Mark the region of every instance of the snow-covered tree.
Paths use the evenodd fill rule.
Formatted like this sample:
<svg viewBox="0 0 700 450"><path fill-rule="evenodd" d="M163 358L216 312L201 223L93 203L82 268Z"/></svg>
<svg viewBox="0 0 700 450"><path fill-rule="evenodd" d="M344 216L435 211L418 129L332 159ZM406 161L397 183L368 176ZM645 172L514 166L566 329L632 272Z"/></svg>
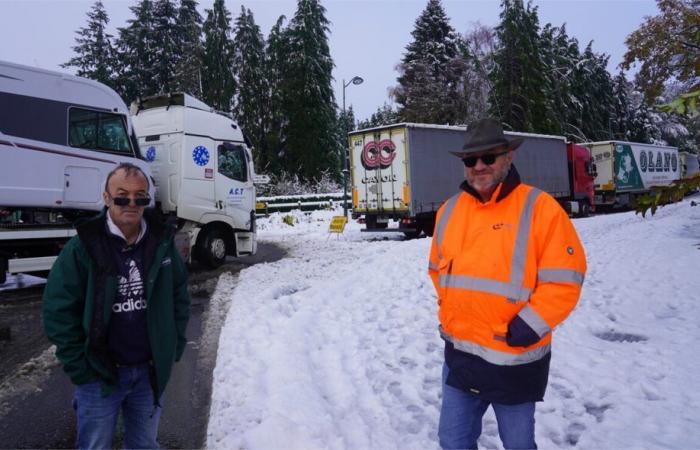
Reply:
<svg viewBox="0 0 700 450"><path fill-rule="evenodd" d="M385 102L382 106L377 108L376 112L372 114L370 118L364 120L359 122L358 127L360 129L364 129L397 123L401 121L398 111Z"/></svg>
<svg viewBox="0 0 700 450"><path fill-rule="evenodd" d="M107 33L106 28L109 22L109 18L102 1L98 0L93 5L91 10L87 13L88 21L87 26L76 31L77 36L75 40L77 45L72 48L76 55L66 63L61 65L63 68L75 67L77 75L95 80L112 87L116 87L115 73L116 54L111 35Z"/></svg>
<svg viewBox="0 0 700 450"><path fill-rule="evenodd" d="M546 68L541 50L537 9L529 4L525 7L522 0L503 0L499 24L496 28L498 46L494 56L494 69L491 73L492 86L491 97L491 112L512 130L526 132L543 132L551 128L547 114L547 91Z"/></svg>
<svg viewBox="0 0 700 450"><path fill-rule="evenodd" d="M154 48L155 52L154 68L155 82L159 93L169 93L175 91L176 84L174 77L174 72L179 65L181 56L177 22L178 9L172 0L156 0L154 7L154 12L155 20L153 34L157 46Z"/></svg>
<svg viewBox="0 0 700 450"><path fill-rule="evenodd" d="M177 28L179 61L174 73L176 90L188 93L198 98L202 98L202 85L201 74L203 59L202 30L202 18L197 9L197 0L181 0L176 23Z"/></svg>
<svg viewBox="0 0 700 450"><path fill-rule="evenodd" d="M466 62L466 55L460 52L460 38L450 24L440 0L429 0L425 9L416 20L412 33L413 40L407 47L401 63L397 67L400 73L397 79L398 84L391 93L399 106L399 112L403 120L414 122L443 123L463 123L464 111L460 110L463 93L462 79Z"/></svg>
<svg viewBox="0 0 700 450"><path fill-rule="evenodd" d="M282 170L281 162L286 152L286 140L284 136L284 132L287 121L285 116L283 91L286 72L285 64L288 51L288 39L286 30L283 26L286 16L280 16L268 35L265 50L264 75L267 85L265 113L265 144L258 152L260 162L258 168L274 174L280 174Z"/></svg>
<svg viewBox="0 0 700 450"><path fill-rule="evenodd" d="M233 67L238 87L237 99L233 111L235 118L251 141L255 150L256 166L264 166L266 162L264 159L266 142L265 143L268 88L264 71L264 40L260 29L255 22L251 11L242 6L240 14L235 22L234 31L234 44Z"/></svg>
<svg viewBox="0 0 700 450"><path fill-rule="evenodd" d="M464 123L467 124L487 116L489 109L489 97L491 89L491 81L488 74L493 70L494 62L494 53L496 45L495 29L477 22L465 35L463 39L466 50L462 52L467 58L462 77L463 104L462 108Z"/></svg>
<svg viewBox="0 0 700 450"><path fill-rule="evenodd" d="M154 33L155 25L154 6L151 0L142 0L135 6L129 7L135 17L127 21L127 27L119 28L118 51L118 91L128 103L137 98L155 94L159 91L155 75L157 42Z"/></svg>
<svg viewBox="0 0 700 450"><path fill-rule="evenodd" d="M613 93L613 107L614 107L612 119L612 134L614 139L628 140L631 134L632 120L633 119L631 102L629 92L632 84L627 81L624 71L620 70L619 74L614 78Z"/></svg>
<svg viewBox="0 0 700 450"><path fill-rule="evenodd" d="M205 38L202 73L203 96L206 103L215 108L222 111L231 111L233 106L233 99L237 88L233 72L233 43L230 37L231 27L231 16L225 5L224 0L215 0L213 8L207 10L207 18L204 23L203 29Z"/></svg>
<svg viewBox="0 0 700 450"><path fill-rule="evenodd" d="M612 78L607 70L608 55L595 53L592 48L593 44L589 43L582 55L579 67L580 72L575 80L579 85L575 87L578 99L581 105L581 121L580 126L583 136L587 140L604 140L612 138L612 128L613 114L615 106Z"/></svg>
<svg viewBox="0 0 700 450"><path fill-rule="evenodd" d="M295 169L302 179L311 180L327 169L335 176L339 176L339 158L341 150L338 145L336 106L333 91L331 85L333 64L328 45L329 22L325 16L325 9L318 0L298 0L297 10L285 34L287 39L286 44L288 51L285 58L282 86L282 106L286 122L283 126L284 148L281 158L283 166L289 170Z"/></svg>

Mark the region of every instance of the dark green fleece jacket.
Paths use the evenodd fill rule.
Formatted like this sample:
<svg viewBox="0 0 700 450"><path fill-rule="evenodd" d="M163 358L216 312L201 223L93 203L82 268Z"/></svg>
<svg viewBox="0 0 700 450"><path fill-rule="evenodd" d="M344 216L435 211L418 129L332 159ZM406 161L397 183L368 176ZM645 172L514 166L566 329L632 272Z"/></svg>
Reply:
<svg viewBox="0 0 700 450"><path fill-rule="evenodd" d="M56 347L56 354L74 385L97 380L101 381L103 395L111 394L117 382L116 366L108 351L108 332L112 306L117 293L117 269L109 247L105 211L78 226L77 235L68 242L52 267L43 296L43 321L46 335ZM180 359L186 344L185 334L189 315L190 301L187 289L186 269L173 243L174 227L146 217L148 225L144 251L144 265L147 275L144 281L147 301L147 325L152 357L151 381L156 399L159 399L169 379L173 363Z"/></svg>

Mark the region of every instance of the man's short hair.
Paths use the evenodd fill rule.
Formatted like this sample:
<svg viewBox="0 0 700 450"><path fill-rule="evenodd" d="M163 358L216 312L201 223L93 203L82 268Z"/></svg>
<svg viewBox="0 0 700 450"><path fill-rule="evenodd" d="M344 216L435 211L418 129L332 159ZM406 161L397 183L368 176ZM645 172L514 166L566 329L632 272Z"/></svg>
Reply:
<svg viewBox="0 0 700 450"><path fill-rule="evenodd" d="M126 177L138 175L140 173L146 179L147 183L147 192L150 188L150 181L147 175L141 168L136 165L132 163L126 162L122 162L107 175L104 187L104 191L108 193L108 188L109 182L111 178L117 171L122 170L126 171Z"/></svg>

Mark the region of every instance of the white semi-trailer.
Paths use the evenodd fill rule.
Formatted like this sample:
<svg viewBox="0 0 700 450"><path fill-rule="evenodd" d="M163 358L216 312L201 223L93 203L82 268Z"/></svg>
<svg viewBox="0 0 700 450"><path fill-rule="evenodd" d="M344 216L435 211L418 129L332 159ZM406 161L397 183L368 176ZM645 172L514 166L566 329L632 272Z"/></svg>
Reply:
<svg viewBox="0 0 700 450"><path fill-rule="evenodd" d="M597 168L597 175L595 179L595 196L597 206L623 207L633 203L636 198L649 192L654 186L668 186L680 178L681 172L678 149L674 147L619 141L604 141L584 144L590 148Z"/></svg>
<svg viewBox="0 0 700 450"><path fill-rule="evenodd" d="M0 61L0 284L4 283L7 273L48 271L66 241L76 234L73 225L77 219L93 215L104 207L101 194L106 175L122 161L138 165L150 178L152 205L163 213L176 215L180 229L176 239L182 254L189 261L192 255L211 267L221 264L227 254L250 254L255 252L254 192L251 181L229 186L226 196L218 195L224 184L218 176L242 160L226 152L218 152L219 146L244 149L231 152L241 156L245 164L235 168L252 177L253 171L249 149L234 123L201 104L199 121L218 126L223 132L202 137L201 143L187 148L194 140L181 139L180 154L175 150L174 135L185 136L192 121L171 125L163 124L162 142L150 135L154 145L167 142L166 159L159 160L157 148L152 157L148 146L141 152L127 106L115 92L103 84L80 77ZM172 118L173 112L154 107L139 112L144 119L164 122ZM202 181L186 164L187 160L202 170ZM245 218L229 204L234 204L248 211ZM210 189L192 188L193 183L205 184L208 180ZM198 207L202 215L187 212ZM170 105L175 111L185 105ZM168 194L162 193L162 186L167 186Z"/></svg>

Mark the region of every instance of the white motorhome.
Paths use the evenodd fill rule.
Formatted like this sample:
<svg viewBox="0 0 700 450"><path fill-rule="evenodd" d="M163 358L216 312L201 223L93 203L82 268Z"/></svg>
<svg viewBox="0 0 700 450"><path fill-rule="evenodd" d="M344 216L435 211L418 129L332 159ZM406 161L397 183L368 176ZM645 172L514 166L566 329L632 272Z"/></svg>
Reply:
<svg viewBox="0 0 700 450"><path fill-rule="evenodd" d="M156 205L163 213L177 215L182 230L188 233L195 258L210 266L219 266L228 254L237 256L250 255L256 253L255 195L253 159L250 148L241 130L230 118L191 96L182 93L147 98L131 104L132 118L140 146L150 167L156 186Z"/></svg>
<svg viewBox="0 0 700 450"><path fill-rule="evenodd" d="M0 61L0 283L4 282L6 271L15 272L48 270L63 244L76 233L71 224L79 217L92 215L103 207L101 192L106 175L120 162L132 162L149 174L148 165L141 157L126 105L115 92L103 84L80 77Z"/></svg>

